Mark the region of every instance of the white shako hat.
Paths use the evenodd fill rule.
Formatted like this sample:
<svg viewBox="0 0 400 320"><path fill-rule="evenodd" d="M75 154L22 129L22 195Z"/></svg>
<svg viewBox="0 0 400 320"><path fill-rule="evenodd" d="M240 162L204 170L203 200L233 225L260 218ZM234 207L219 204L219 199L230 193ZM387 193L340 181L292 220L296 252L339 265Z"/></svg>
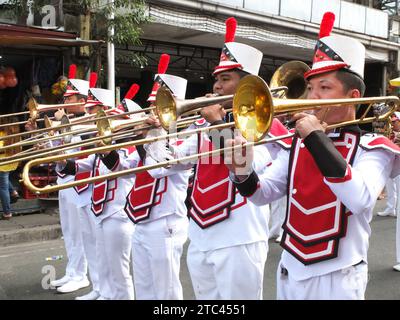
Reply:
<svg viewBox="0 0 400 320"><path fill-rule="evenodd" d="M78 94L86 96L88 95L89 83L88 81L79 79L75 79L77 66L73 64L69 66L69 70L67 86L66 91L64 94L64 97L68 97L73 95Z"/></svg>
<svg viewBox="0 0 400 320"><path fill-rule="evenodd" d="M392 116L392 121L394 117L394 120L400 120L400 112L396 111L397 112L394 112Z"/></svg>
<svg viewBox="0 0 400 320"><path fill-rule="evenodd" d="M112 90L99 88L95 88L95 85L97 81L97 74L93 71L90 76L89 86L87 102L86 101L85 108L87 108L92 107L97 105L101 105L110 108L114 108L115 104L115 99Z"/></svg>
<svg viewBox="0 0 400 320"><path fill-rule="evenodd" d="M330 12L326 12L322 19L318 40L314 50L314 55L312 68L304 74L305 80L312 76L341 69L344 69L359 76L362 80L364 76L365 54L365 48L363 44L357 40L352 38L340 35L330 35L334 25L335 17L334 13Z"/></svg>
<svg viewBox="0 0 400 320"><path fill-rule="evenodd" d="M257 49L248 45L240 43L234 41L237 24L236 18L230 17L225 22L226 26L225 43L221 53L219 65L214 69L213 76L221 72L234 69L239 69L253 75L258 75L259 71L262 61L263 57L263 53Z"/></svg>
<svg viewBox="0 0 400 320"><path fill-rule="evenodd" d="M136 95L141 87L137 84L133 84L130 88L121 102L117 107L110 110L108 114L112 115L115 114L121 114L138 110L142 110L142 108L136 103L132 100ZM129 119L138 119L138 120L144 117L146 113L143 112L129 115L124 115L124 118Z"/></svg>
<svg viewBox="0 0 400 320"><path fill-rule="evenodd" d="M162 86L166 86L176 98L181 99L185 99L186 93L187 84L187 80L181 77L176 76L165 73L168 68L170 57L168 54L162 54L160 58L158 68L158 72L155 76L154 84L150 95L147 101L152 102L156 101L156 96L158 89Z"/></svg>

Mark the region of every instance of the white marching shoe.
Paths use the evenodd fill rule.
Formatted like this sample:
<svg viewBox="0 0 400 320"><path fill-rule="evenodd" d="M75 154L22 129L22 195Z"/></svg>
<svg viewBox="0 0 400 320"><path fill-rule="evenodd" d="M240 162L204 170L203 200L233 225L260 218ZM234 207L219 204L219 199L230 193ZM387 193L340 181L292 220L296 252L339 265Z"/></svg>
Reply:
<svg viewBox="0 0 400 320"><path fill-rule="evenodd" d="M377 215L383 217L387 216L391 216L395 217L396 215L396 213L395 212L381 211L383 212L378 212Z"/></svg>
<svg viewBox="0 0 400 320"><path fill-rule="evenodd" d="M84 279L79 281L73 280L71 280L65 284L60 287L57 288L57 291L61 293L68 293L76 291L82 288L88 287L90 284L89 280L86 278Z"/></svg>
<svg viewBox="0 0 400 320"><path fill-rule="evenodd" d="M82 296L79 296L74 299L76 300L96 300L100 297L100 293L97 291L93 290L89 292L89 293Z"/></svg>
<svg viewBox="0 0 400 320"><path fill-rule="evenodd" d="M398 265L394 265L393 268L395 271L400 271L400 264L396 264Z"/></svg>
<svg viewBox="0 0 400 320"><path fill-rule="evenodd" d="M66 275L61 278L57 280L52 280L50 283L51 286L54 287L59 287L65 284L70 281L70 280L69 276Z"/></svg>

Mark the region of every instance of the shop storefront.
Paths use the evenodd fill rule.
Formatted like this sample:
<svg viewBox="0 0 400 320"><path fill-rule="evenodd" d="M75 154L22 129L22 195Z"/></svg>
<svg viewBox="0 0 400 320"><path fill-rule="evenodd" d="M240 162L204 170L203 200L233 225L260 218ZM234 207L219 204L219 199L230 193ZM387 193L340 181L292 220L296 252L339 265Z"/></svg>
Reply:
<svg viewBox="0 0 400 320"><path fill-rule="evenodd" d="M69 64L76 60L75 50L79 46L97 44L97 41L87 41L77 40L75 35L63 32L52 31L36 28L14 25L0 24L0 115L8 115L25 111L28 99L32 97L40 104L56 104L61 103L62 93L55 85L61 75L65 75ZM43 165L36 168L32 175L32 181L38 185L43 185L55 182L56 177L52 166ZM0 117L2 123L19 122L26 121L30 115L25 114L12 117ZM13 180L17 186L23 164L18 167L12 174ZM25 198L37 197L20 185L18 189ZM22 124L12 130L24 132L24 125ZM51 194L40 196L45 198L55 196ZM22 139L28 138L25 135ZM42 126L42 122L37 125Z"/></svg>

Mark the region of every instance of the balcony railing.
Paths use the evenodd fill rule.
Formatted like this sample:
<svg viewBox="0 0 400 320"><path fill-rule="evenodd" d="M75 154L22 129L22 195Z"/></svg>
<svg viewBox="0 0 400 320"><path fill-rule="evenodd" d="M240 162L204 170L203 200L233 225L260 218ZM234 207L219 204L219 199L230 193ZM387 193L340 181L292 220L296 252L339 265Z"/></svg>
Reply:
<svg viewBox="0 0 400 320"><path fill-rule="evenodd" d="M336 14L335 27L344 30L351 31L367 35L386 39L388 38L389 16L387 12L340 0L270 0L266 1L254 0L208 0L208 1L245 9L251 11L290 18L313 23L319 24L325 11L331 11Z"/></svg>

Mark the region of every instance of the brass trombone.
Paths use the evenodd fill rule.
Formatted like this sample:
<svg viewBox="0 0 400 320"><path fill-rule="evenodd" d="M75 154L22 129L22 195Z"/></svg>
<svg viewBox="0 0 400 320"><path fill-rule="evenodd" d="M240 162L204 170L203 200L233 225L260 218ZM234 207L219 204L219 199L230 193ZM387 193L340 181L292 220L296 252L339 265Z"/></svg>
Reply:
<svg viewBox="0 0 400 320"><path fill-rule="evenodd" d="M227 123L215 126L144 139L106 146L74 153L43 158L29 161L23 169L22 180L28 189L38 194L51 192L83 184L115 178L182 162L197 159L204 156L219 154L231 148L219 149L178 159L162 162L154 165L125 170L105 175L72 182L61 185L38 188L31 183L29 177L30 168L39 164L55 162L96 153L106 152L132 146L144 144L166 139L193 134L214 129L219 130L235 126L249 142L242 146L234 147L239 148L247 146L262 144L290 137L295 135L291 133L280 137L264 139L270 129L274 115L285 112L298 112L311 109L335 106L348 106L360 104L370 104L361 118L329 125L327 129L356 124L367 123L376 120L386 119L396 110L399 104L399 98L394 96L351 99L332 99L318 100L296 99L273 99L271 92L265 81L256 76L249 75L241 79L233 101L233 107L234 123ZM369 110L375 103L384 103L390 106L384 114L371 117L366 117Z"/></svg>
<svg viewBox="0 0 400 320"><path fill-rule="evenodd" d="M72 119L69 124L64 124L50 128L45 128L34 130L19 133L0 137L0 141L18 137L23 136L37 134L54 130L58 130L69 127L74 125L78 125L92 123L95 121L96 114L90 114L92 115L87 115L80 117ZM128 115L140 113L150 111L155 109L155 107L148 107L150 108L145 108L141 110L138 110L127 112L120 114L107 115L106 118L109 119L120 117L124 115ZM113 109L109 109L104 112L107 114ZM75 134L72 131L71 134Z"/></svg>
<svg viewBox="0 0 400 320"><path fill-rule="evenodd" d="M95 145L101 140L106 143L112 140L115 141L127 138L131 138L135 137L134 133L138 131L153 129L154 127L150 125L138 128L127 129L114 132L116 133L109 134L106 132L110 132L109 124L103 122L103 126L107 126L100 128L101 134L98 136L86 139L76 142L71 142L70 139L64 139L64 144L47 148L44 150L31 149L25 150L14 155L0 160L0 165L11 164L17 162L30 160L42 157L61 153L62 152L80 147L85 147ZM177 126L179 128L184 128L200 118L199 116L190 116L192 117L187 117L178 121ZM41 140L47 142L56 139L60 139L60 135ZM99 131L93 131L96 133ZM70 133L64 133L68 135Z"/></svg>
<svg viewBox="0 0 400 320"><path fill-rule="evenodd" d="M26 113L29 113L29 117L34 120L38 119L39 117L39 113L47 111L55 110L63 108L67 109L71 107L85 106L84 105L86 104L83 102L79 103L59 104L38 104L36 100L34 98L30 98L28 101L27 106L29 110L30 111L26 111Z"/></svg>
<svg viewBox="0 0 400 320"><path fill-rule="evenodd" d="M156 106L156 113L160 121L161 125L165 130L169 130L171 127L177 120L180 116L197 111L205 106L209 106L215 104L227 103L233 100L234 95L229 95L197 98L193 99L179 100L174 97L168 88L162 87L157 91L155 104ZM288 88L285 86L279 86L270 90L273 92L286 91Z"/></svg>
<svg viewBox="0 0 400 320"><path fill-rule="evenodd" d="M38 119L38 114L41 112L59 109L62 108L76 106L82 106L86 103L82 103L60 104L38 104L36 100L32 97L30 97L27 103L28 111L24 111L10 114L0 115L0 118L15 116L27 114L30 114L30 118L34 119Z"/></svg>
<svg viewBox="0 0 400 320"><path fill-rule="evenodd" d="M173 124L180 116L196 110L197 109L210 105L229 102L233 99L234 95L230 95L211 97L204 97L195 99L183 100L175 99L171 93L166 87L162 87L157 91L155 106L156 104L156 112L164 129L169 130L171 124ZM296 61L289 61L278 68L274 73L270 82L270 88L271 94L275 97L292 99L305 98L307 85L304 77L304 73L310 70L309 66L303 62L294 60Z"/></svg>

